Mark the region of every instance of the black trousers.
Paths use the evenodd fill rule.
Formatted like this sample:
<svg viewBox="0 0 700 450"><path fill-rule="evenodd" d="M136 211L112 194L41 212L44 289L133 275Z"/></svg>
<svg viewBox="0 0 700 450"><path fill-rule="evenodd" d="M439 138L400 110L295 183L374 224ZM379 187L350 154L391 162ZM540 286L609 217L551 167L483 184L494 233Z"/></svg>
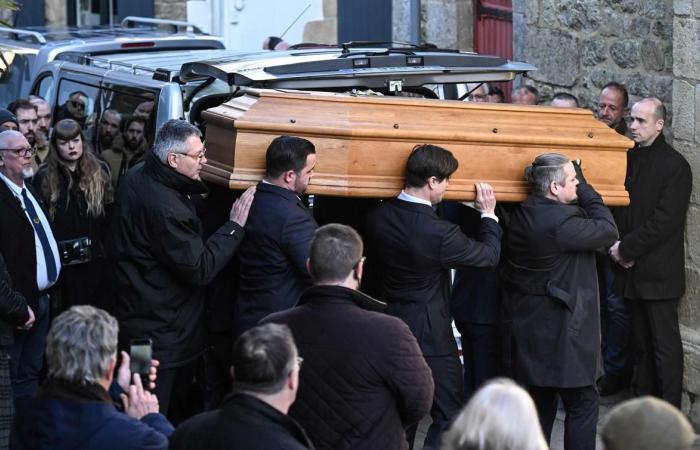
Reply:
<svg viewBox="0 0 700 450"><path fill-rule="evenodd" d="M594 385L577 388L555 388L530 386L526 388L532 397L537 409L540 422L544 435L548 442L551 440L551 434L558 407L558 397L561 397L566 414L565 423L564 446L565 450L596 450L596 430L599 412L599 395Z"/></svg>
<svg viewBox="0 0 700 450"><path fill-rule="evenodd" d="M682 344L680 334L677 309L678 305L678 298L650 301L644 300L625 299L631 316L634 363L634 372L632 380L632 391L636 396L651 395L656 396L667 401L680 409L684 365Z"/></svg>
<svg viewBox="0 0 700 450"><path fill-rule="evenodd" d="M423 445L423 450L438 450L441 446L442 433L450 426L453 419L459 412L462 405L463 395L462 367L457 355L447 355L445 356L426 356L426 361L432 372L435 387L433 403L431 409L432 424L429 429ZM414 425L406 430L407 439L409 443L409 448L412 450L418 425Z"/></svg>
<svg viewBox="0 0 700 450"><path fill-rule="evenodd" d="M498 375L498 363L500 358L498 350L499 342L498 324L478 324L460 321L454 321L461 337L464 366L464 390L465 398L467 402L480 386L486 381Z"/></svg>
<svg viewBox="0 0 700 450"><path fill-rule="evenodd" d="M192 416L204 410L204 378L203 357L199 358L183 366L167 369L158 369L156 386L154 393L158 398L161 413L167 416L173 425L177 425Z"/></svg>

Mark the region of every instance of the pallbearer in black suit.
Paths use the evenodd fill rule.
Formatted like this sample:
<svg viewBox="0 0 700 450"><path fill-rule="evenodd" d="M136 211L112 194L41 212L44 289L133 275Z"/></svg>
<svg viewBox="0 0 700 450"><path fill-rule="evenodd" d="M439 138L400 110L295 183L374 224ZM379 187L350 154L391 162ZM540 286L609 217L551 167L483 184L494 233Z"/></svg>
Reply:
<svg viewBox="0 0 700 450"><path fill-rule="evenodd" d="M290 308L296 304L303 290L313 284L306 265L309 254L311 241L317 226L310 212L299 196L304 193L313 175L316 162L315 146L306 139L289 136L280 136L272 141L266 152L266 176L258 185L256 196L252 204L246 228L246 234L238 253L240 266L238 290L234 318L234 335L238 336L255 325L267 315Z"/></svg>
<svg viewBox="0 0 700 450"><path fill-rule="evenodd" d="M566 450L595 450L599 398L594 384L600 372L600 339L599 296L595 254L596 249L610 246L617 238L618 233L610 211L604 204L599 194L587 183L580 172L568 158L562 155L552 153L540 155L524 172L531 194L511 215L508 228L506 265L503 277L505 287L502 304L504 346L503 351L507 374L527 388L535 402L545 437L549 440L557 410L557 396L561 397L566 413L564 446Z"/></svg>
<svg viewBox="0 0 700 450"><path fill-rule="evenodd" d="M404 320L416 337L433 375L435 392L431 414L433 421L425 441L425 449L439 449L442 433L459 410L463 399L463 386L462 371L451 327L450 300L450 269L454 268L495 266L499 260L501 231L494 213L496 202L491 185L478 183L475 207L483 214L478 239L472 240L462 233L458 226L439 218L432 207L441 201L449 182L449 177L457 170L458 162L448 150L432 145L420 145L413 150L407 161L405 188L398 197L387 201L369 216L367 230L367 290L388 303L388 313ZM415 432L415 426L406 433L412 449Z"/></svg>

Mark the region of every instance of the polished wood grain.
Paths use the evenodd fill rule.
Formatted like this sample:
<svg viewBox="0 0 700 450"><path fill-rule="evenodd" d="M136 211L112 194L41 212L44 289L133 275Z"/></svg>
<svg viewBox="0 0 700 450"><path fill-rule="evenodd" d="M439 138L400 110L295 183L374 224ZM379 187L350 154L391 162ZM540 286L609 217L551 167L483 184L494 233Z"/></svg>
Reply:
<svg viewBox="0 0 700 450"><path fill-rule="evenodd" d="M275 137L286 134L303 137L313 142L317 152L317 167L307 193L354 197L391 197L402 189L406 158L415 145L429 143L447 148L458 158L459 168L451 178L445 199L473 200L475 195L474 183L480 181L492 183L499 201L522 201L528 194L523 178L524 168L539 154L547 152L562 153L573 159L581 159L585 176L609 205L626 205L630 201L624 187L626 152L634 143L598 121L586 110L504 104L475 103L396 97L357 97L341 94L290 91L254 90L205 112L208 162L203 171L203 178L234 189L242 189L260 180L264 174L266 148Z"/></svg>

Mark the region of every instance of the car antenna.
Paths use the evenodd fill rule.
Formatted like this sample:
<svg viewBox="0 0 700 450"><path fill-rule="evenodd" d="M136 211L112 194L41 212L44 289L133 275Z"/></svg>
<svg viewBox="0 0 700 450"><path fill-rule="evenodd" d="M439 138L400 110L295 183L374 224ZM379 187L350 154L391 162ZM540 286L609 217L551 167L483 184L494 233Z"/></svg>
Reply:
<svg viewBox="0 0 700 450"><path fill-rule="evenodd" d="M301 12L291 23L279 37L281 40L285 35L291 28L302 16L312 5L310 2Z"/></svg>

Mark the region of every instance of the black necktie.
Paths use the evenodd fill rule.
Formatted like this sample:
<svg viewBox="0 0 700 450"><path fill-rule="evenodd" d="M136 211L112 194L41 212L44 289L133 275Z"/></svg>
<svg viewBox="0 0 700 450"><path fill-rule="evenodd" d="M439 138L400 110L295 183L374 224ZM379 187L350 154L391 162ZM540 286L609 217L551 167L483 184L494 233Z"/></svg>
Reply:
<svg viewBox="0 0 700 450"><path fill-rule="evenodd" d="M26 189L24 187L21 192L25 207L31 219L32 224L39 239L43 250L49 282L53 283L57 277L57 270L52 250L43 226L35 209L33 203L28 197Z"/></svg>

